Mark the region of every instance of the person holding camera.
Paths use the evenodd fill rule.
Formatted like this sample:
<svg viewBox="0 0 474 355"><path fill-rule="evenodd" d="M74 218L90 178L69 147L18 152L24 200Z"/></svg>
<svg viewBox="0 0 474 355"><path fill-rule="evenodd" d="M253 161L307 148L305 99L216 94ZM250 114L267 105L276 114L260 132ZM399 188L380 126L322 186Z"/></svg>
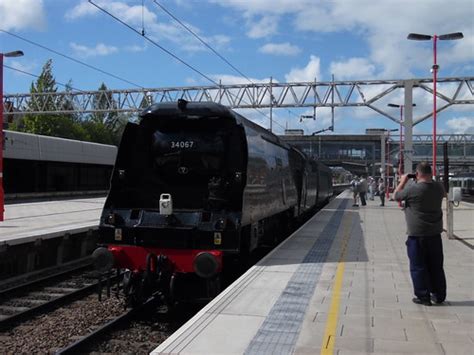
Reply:
<svg viewBox="0 0 474 355"><path fill-rule="evenodd" d="M446 297L446 280L443 265L443 249L441 235L443 224L442 201L446 194L443 185L433 180L431 166L426 162L422 162L417 165L416 174L409 174L403 175L395 191L395 200L400 201L406 201L404 209L408 235L406 243L410 267L410 273L416 297L411 300L415 303L430 306L432 300L436 303L443 303ZM408 183L410 179L415 179L415 182Z"/></svg>

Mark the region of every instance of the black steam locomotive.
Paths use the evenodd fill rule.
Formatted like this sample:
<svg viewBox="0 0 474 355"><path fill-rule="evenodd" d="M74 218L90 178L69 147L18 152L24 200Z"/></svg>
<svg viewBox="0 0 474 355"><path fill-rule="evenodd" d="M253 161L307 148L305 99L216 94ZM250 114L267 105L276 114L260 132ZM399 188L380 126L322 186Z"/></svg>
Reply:
<svg viewBox="0 0 474 355"><path fill-rule="evenodd" d="M124 131L111 181L111 188L102 213L99 230L101 247L94 252L97 268L103 271L113 268L126 270L123 287L128 303L139 303L152 293L161 292L167 303L182 299L192 291L192 299L213 298L219 291L220 275L228 260L243 259L259 247L273 245L281 240L282 232L332 195L332 181L330 169L316 161L310 160L299 150L281 141L278 137L233 111L216 103L179 102L155 104L142 112L140 124L129 123Z"/></svg>

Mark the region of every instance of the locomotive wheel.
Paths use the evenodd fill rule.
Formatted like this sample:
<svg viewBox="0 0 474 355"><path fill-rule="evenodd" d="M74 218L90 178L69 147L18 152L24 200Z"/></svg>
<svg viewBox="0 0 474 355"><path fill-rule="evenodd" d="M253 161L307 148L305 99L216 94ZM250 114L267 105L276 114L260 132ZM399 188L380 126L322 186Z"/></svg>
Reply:
<svg viewBox="0 0 474 355"><path fill-rule="evenodd" d="M149 295L149 286L150 282L148 278L145 273L140 274L136 273L131 273L129 270L124 276L124 284L125 306L126 309L129 306L134 307L138 306L144 303Z"/></svg>

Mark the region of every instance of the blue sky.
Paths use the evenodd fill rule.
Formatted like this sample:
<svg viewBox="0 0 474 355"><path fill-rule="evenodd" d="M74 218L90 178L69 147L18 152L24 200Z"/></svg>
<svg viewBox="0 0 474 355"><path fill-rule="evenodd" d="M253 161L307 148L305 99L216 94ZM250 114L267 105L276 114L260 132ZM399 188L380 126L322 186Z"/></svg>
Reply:
<svg viewBox="0 0 474 355"><path fill-rule="evenodd" d="M276 82L310 81L330 81L333 73L336 80L402 79L431 77L432 43L409 41L405 38L409 32L439 34L462 31L465 36L463 40L438 42L439 77L460 76L474 76L474 2L470 0L383 0L377 1L359 0L156 0L189 27L254 82L268 82L271 76ZM189 69L86 1L78 0L0 0L0 29L25 38L82 61L144 87L170 87L211 84L208 80ZM140 32L143 27L146 35L209 77L224 84L243 83L248 81L202 45L151 0L93 0ZM30 44L4 32L0 32L0 51L5 52L20 49L26 53L22 58L5 58L5 65L38 75L47 59L53 58L53 72L58 82L65 83L71 80L75 88L82 90L96 90L103 81L111 89L135 88L131 84L97 72ZM362 133L369 127L399 128L397 124L366 108L336 109L335 134ZM319 109L317 121L310 120L300 123L297 116L313 112L300 109L277 109L273 111L275 132L282 133L284 127L305 129L306 134L329 126L330 120L329 110ZM438 114L438 133L474 133L473 105L451 107ZM33 78L7 68L4 72L4 92L9 93L28 93ZM432 96L420 91L414 93L415 117L431 111ZM244 110L240 113L267 127L269 120L254 110ZM432 133L432 118L414 127L416 133ZM398 91L386 100L403 104L403 91ZM454 88L438 86L438 90L448 92Z"/></svg>

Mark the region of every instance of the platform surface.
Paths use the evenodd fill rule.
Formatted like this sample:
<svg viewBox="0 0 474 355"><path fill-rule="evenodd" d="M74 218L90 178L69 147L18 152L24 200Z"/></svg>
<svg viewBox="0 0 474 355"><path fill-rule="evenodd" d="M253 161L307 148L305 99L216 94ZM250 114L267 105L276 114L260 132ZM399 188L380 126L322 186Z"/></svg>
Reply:
<svg viewBox="0 0 474 355"><path fill-rule="evenodd" d="M66 230L72 234L87 231L98 227L100 215L104 204L105 198L83 198L77 199L11 204L5 205L5 220L0 223L0 245L5 244L12 245L30 242L39 238L44 239L52 238L64 234Z"/></svg>
<svg viewBox="0 0 474 355"><path fill-rule="evenodd" d="M405 222L403 213L395 202L389 201L381 208L378 200L368 202L368 206L354 207L347 191L333 201L261 261L250 269L157 348L152 354L398 354L402 353L423 354L471 354L474 347L474 257L472 246L474 210L472 205L462 204L463 209L455 209L455 233L462 234L463 241L456 239L448 240L443 232L443 240L448 291L446 303L429 307L412 303L413 294L405 245Z"/></svg>
<svg viewBox="0 0 474 355"><path fill-rule="evenodd" d="M474 244L474 203L464 202L460 202L459 206L453 208L454 224L453 232L455 236L464 240L472 245ZM446 230L446 218L444 218L444 227ZM445 201L442 206L445 207Z"/></svg>

